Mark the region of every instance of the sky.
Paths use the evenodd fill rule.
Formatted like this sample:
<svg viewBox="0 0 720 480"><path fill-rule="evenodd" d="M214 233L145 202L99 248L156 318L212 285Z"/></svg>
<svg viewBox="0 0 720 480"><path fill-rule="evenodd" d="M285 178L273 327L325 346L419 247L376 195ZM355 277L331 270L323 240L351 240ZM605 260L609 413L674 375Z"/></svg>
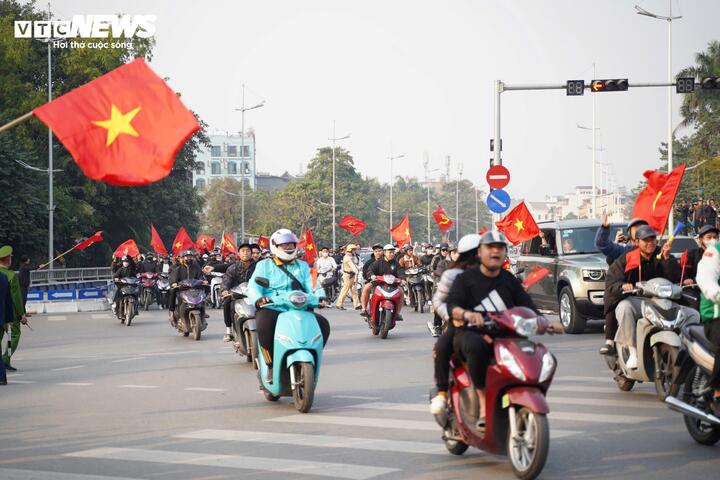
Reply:
<svg viewBox="0 0 720 480"><path fill-rule="evenodd" d="M427 155L431 179L445 172L448 155L452 178L460 174L486 190L485 174L490 162L489 140L493 132L493 83L497 78L508 84L564 84L567 79L593 80L593 62L597 78L629 78L630 91L596 94L599 160L608 163L617 185L635 187L642 178L642 171L659 167L658 146L667 139L667 90L663 88L632 88L633 82L663 82L667 80L668 23L636 14L635 5L665 16L672 2L673 14L684 17L673 23L673 73L693 64L696 52L704 51L710 41L719 39L720 2L713 0L609 0L598 2L566 0L539 1L503 0L303 0L164 1L142 0L54 0L51 7L61 19L77 14L156 14L156 45L151 67L182 95L182 100L216 131L240 131L241 84L246 84L246 106L265 101L264 107L246 113L245 126L256 131L258 171L297 173L331 137L334 120L337 136L352 135L338 144L350 151L361 174L390 181L390 156L405 155L393 162L393 173L424 179L423 162ZM502 94L503 164L512 172L507 189L513 196L534 200L571 191L575 185L591 185L591 131L576 127L592 125L592 95L587 89L583 97L566 97L564 90L543 91L509 91ZM681 95L673 93L673 126L678 125Z"/></svg>

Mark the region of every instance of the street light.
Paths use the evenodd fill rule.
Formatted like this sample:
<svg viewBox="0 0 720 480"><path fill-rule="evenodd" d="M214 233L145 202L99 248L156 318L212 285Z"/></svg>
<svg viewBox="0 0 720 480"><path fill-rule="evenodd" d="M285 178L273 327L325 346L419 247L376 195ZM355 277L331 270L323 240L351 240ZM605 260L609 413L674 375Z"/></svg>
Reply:
<svg viewBox="0 0 720 480"><path fill-rule="evenodd" d="M350 138L350 134L337 138L335 130L336 122L333 120L333 133L332 138L328 139L332 141L332 243L333 253L336 249L336 145L335 147L336 141L342 140Z"/></svg>
<svg viewBox="0 0 720 480"><path fill-rule="evenodd" d="M682 16L672 16L672 0L669 0L669 16L664 16L655 14L637 5L634 6L638 14L660 20L665 20L668 24L668 83L673 84L672 65L672 25L673 21L682 18ZM667 135L668 139L668 173L672 172L673 164L673 139L672 116L672 99L673 89L671 85L667 90L668 100ZM671 233L674 229L673 213L671 208L669 219L668 228Z"/></svg>
<svg viewBox="0 0 720 480"><path fill-rule="evenodd" d="M393 223L393 186L394 182L393 171L393 160L405 157L406 155L402 154L395 156L392 155L388 158L390 162L390 212L389 210L390 216L390 228L392 231ZM390 237L392 242L392 233Z"/></svg>
<svg viewBox="0 0 720 480"><path fill-rule="evenodd" d="M425 176L425 180L427 191L427 242L429 243L431 242L430 231L430 186L428 178L428 174L440 171L440 169L435 169L429 170L428 168L429 162L427 158L426 158L423 164L424 168Z"/></svg>
<svg viewBox="0 0 720 480"><path fill-rule="evenodd" d="M458 166L458 176L456 180L456 220L455 224L456 232L456 240L455 242L457 246L459 239L459 225L460 227L459 218L459 180L461 179L462 175L463 168L461 162Z"/></svg>
<svg viewBox="0 0 720 480"><path fill-rule="evenodd" d="M245 107L245 85L242 83L242 107L234 109L241 112L241 153L240 151L241 159L241 244L245 239L245 181L246 165L244 151L244 141L245 133L244 124L245 112L251 110L259 108L265 105L265 101L260 102L260 103L250 107Z"/></svg>
<svg viewBox="0 0 720 480"><path fill-rule="evenodd" d="M592 134L592 217L597 219L596 209L597 211L596 178L596 131L600 129L596 127L596 96L592 95L592 127L590 128L582 126L578 124L577 127L586 130L590 130ZM593 79L596 75L595 64L593 61Z"/></svg>

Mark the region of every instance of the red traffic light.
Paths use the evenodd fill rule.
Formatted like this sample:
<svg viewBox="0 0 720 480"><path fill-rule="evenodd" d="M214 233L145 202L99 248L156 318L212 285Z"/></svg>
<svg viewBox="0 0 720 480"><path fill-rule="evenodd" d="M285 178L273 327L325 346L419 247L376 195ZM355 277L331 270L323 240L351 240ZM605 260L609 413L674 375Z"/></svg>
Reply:
<svg viewBox="0 0 720 480"><path fill-rule="evenodd" d="M591 91L594 92L621 91L625 91L628 90L629 84L627 79L604 79L600 80L592 80L591 85Z"/></svg>

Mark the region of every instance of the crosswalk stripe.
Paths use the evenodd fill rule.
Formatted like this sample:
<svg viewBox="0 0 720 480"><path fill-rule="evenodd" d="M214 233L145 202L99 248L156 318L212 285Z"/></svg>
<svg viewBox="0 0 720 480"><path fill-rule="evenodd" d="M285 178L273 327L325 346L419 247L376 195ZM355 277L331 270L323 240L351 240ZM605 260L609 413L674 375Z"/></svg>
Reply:
<svg viewBox="0 0 720 480"><path fill-rule="evenodd" d="M126 385L120 385L119 388L141 389L150 389L159 388L158 386L152 385L138 385L128 384Z"/></svg>
<svg viewBox="0 0 720 480"><path fill-rule="evenodd" d="M87 366L83 365L74 365L76 366L71 366L53 369L51 370L54 371L63 371L77 369L84 368Z"/></svg>
<svg viewBox="0 0 720 480"><path fill-rule="evenodd" d="M612 377L604 377L582 376L560 376L558 377L554 377L552 381L567 382L593 382L604 383L609 384L613 382Z"/></svg>
<svg viewBox="0 0 720 480"><path fill-rule="evenodd" d="M650 417L627 415L606 414L598 413L597 414L587 413L555 411L551 409L550 418L556 420L583 421L597 423L636 423L654 420L657 418ZM428 412L428 406L424 404L410 404L396 403L373 402L363 404L351 405L347 408L396 411L424 412Z"/></svg>
<svg viewBox="0 0 720 480"><path fill-rule="evenodd" d="M58 383L58 385L65 386L90 386L94 384L90 383L86 383L68 382L60 382L62 383Z"/></svg>
<svg viewBox="0 0 720 480"><path fill-rule="evenodd" d="M219 388L198 387L191 387L183 389L187 391L208 392L223 392L226 390Z"/></svg>
<svg viewBox="0 0 720 480"><path fill-rule="evenodd" d="M140 480L142 479L136 478L87 474L69 473L65 473L54 471L44 471L4 468L0 468L0 480L16 480L20 479L27 480Z"/></svg>
<svg viewBox="0 0 720 480"><path fill-rule="evenodd" d="M650 402L640 398L632 400L619 400L607 399L589 398L567 397L556 397L551 395L547 398L551 406L554 404L569 405L619 407L623 408L658 409L665 410L667 407L662 403L655 401Z"/></svg>
<svg viewBox="0 0 720 480"><path fill-rule="evenodd" d="M231 430L218 430L208 429L175 436L181 438L228 441L254 443L263 443L306 446L322 448L340 448L357 449L373 451L389 451L416 454L438 454L447 455L447 451L441 443L390 440L374 438L365 438L324 435L317 435L270 432L239 431Z"/></svg>
<svg viewBox="0 0 720 480"><path fill-rule="evenodd" d="M592 393L617 393L621 391L616 387L611 386L603 387L572 385L552 385L549 390L550 394L554 392L569 392ZM650 394L654 396L655 395L654 391L651 393L647 391L638 391L627 395L636 396L644 396Z"/></svg>
<svg viewBox="0 0 720 480"><path fill-rule="evenodd" d="M106 459L167 464L177 464L266 471L298 475L313 475L354 480L363 480L390 473L398 472L399 469L352 464L332 463L262 457L214 454L199 454L191 452L121 448L99 448L65 454L65 456L77 458L85 458Z"/></svg>
<svg viewBox="0 0 720 480"><path fill-rule="evenodd" d="M67 316L50 316L46 319L51 322L56 321L65 321L67 320Z"/></svg>

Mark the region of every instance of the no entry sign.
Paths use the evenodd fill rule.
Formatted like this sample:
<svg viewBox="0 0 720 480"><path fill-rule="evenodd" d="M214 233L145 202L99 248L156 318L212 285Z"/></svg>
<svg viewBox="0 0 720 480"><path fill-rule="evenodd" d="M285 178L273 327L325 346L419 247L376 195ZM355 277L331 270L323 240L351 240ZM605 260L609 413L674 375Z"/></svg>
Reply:
<svg viewBox="0 0 720 480"><path fill-rule="evenodd" d="M494 165L487 170L486 178L488 185L493 189L501 189L507 186L510 180L510 174L509 170L505 167L501 165Z"/></svg>

